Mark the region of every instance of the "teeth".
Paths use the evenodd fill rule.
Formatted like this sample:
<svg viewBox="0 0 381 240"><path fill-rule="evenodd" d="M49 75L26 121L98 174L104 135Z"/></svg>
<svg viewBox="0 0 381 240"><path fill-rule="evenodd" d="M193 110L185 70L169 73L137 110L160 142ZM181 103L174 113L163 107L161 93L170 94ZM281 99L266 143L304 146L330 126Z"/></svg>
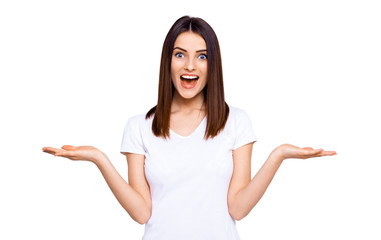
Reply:
<svg viewBox="0 0 381 240"><path fill-rule="evenodd" d="M189 80L194 80L199 78L196 76L194 76L182 75L181 78Z"/></svg>

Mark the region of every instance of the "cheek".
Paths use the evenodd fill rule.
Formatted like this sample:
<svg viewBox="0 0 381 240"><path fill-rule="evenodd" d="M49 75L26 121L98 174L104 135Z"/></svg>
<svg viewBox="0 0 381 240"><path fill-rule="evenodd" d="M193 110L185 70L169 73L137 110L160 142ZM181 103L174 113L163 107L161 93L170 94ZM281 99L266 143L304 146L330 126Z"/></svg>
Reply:
<svg viewBox="0 0 381 240"><path fill-rule="evenodd" d="M207 64L205 64L202 68L202 72L205 79L206 79L208 75L208 71Z"/></svg>
<svg viewBox="0 0 381 240"><path fill-rule="evenodd" d="M200 65L200 69L202 69L203 74L206 75L207 75L208 66L207 68L208 65L207 62L205 62Z"/></svg>
<svg viewBox="0 0 381 240"><path fill-rule="evenodd" d="M179 86L179 81L177 80L178 78L175 71L172 69L171 70L171 81L174 87L177 88L178 84Z"/></svg>
<svg viewBox="0 0 381 240"><path fill-rule="evenodd" d="M174 75L178 74L179 70L179 63L175 61L173 61L171 65L171 76L176 76Z"/></svg>

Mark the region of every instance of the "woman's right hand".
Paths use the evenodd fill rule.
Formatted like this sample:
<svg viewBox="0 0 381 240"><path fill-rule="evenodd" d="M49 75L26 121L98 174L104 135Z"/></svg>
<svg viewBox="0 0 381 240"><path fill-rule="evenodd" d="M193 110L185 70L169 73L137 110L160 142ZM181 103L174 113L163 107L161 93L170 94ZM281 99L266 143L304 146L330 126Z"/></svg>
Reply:
<svg viewBox="0 0 381 240"><path fill-rule="evenodd" d="M92 162L96 164L103 159L108 157L103 153L103 152L96 148L91 146L77 146L65 145L60 148L62 149L50 147L44 147L42 150L47 153L57 156L64 157L73 160L79 160L88 161Z"/></svg>

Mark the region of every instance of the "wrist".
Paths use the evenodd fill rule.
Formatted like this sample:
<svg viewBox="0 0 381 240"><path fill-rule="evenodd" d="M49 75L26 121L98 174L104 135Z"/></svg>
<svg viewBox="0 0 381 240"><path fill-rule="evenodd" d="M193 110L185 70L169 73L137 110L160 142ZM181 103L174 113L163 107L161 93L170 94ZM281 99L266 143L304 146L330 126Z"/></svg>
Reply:
<svg viewBox="0 0 381 240"><path fill-rule="evenodd" d="M281 144L280 146L279 146L272 151L270 155L273 160L273 161L281 163L286 159L282 146Z"/></svg>
<svg viewBox="0 0 381 240"><path fill-rule="evenodd" d="M108 159L107 155L100 151L99 152L93 159L92 162L99 167L100 166L104 164L106 162L110 160Z"/></svg>

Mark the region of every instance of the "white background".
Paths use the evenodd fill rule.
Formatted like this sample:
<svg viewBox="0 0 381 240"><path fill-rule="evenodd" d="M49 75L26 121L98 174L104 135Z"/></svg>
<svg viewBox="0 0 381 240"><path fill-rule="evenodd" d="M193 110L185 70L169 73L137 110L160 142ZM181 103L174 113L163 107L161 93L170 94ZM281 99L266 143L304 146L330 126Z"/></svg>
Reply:
<svg viewBox="0 0 381 240"><path fill-rule="evenodd" d="M254 146L252 162L252 176L257 171L273 149L283 143L335 150L338 156L304 160L286 159L263 198L246 218L236 223L242 239L381 239L380 174L380 88L376 82L381 80L381 9L377 1L344 1L333 0L311 1L214 1L92 1L78 0L56 1L13 1L0 2L0 101L1 107L0 142L1 154L0 177L0 239L140 239L145 227L133 221L116 200L95 165L88 162L76 162L42 153L41 148L45 146L59 147L65 144L80 145L94 145L106 153L123 177L127 179L126 160L119 150L124 124L129 117L149 110L156 102L160 56L164 38L174 21L183 15L200 16L213 27L219 38L222 52L226 98L229 104L246 110L252 119L258 141Z"/></svg>

